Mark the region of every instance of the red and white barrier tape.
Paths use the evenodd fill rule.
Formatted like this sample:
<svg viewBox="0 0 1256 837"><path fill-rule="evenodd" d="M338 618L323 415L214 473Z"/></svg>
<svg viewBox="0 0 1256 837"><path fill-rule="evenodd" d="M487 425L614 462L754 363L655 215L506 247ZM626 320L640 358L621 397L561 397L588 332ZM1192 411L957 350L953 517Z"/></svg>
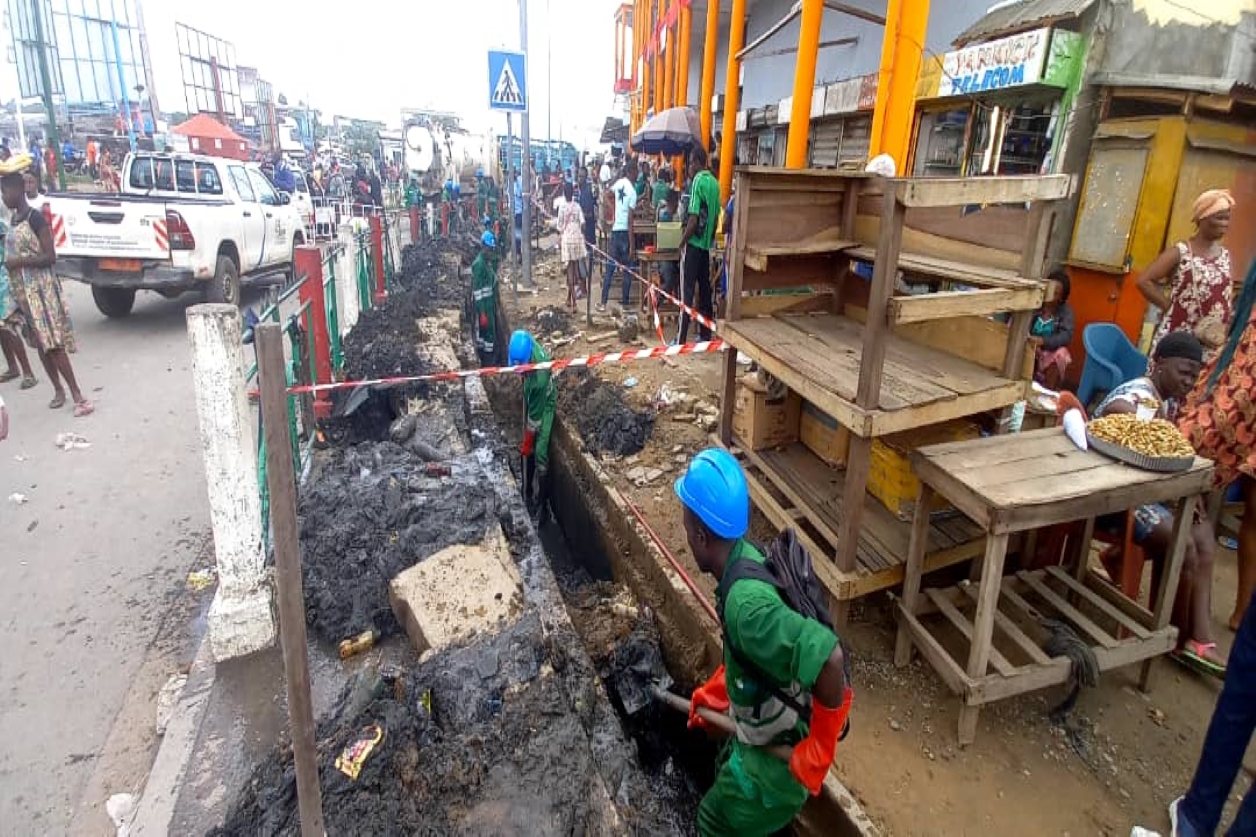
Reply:
<svg viewBox="0 0 1256 837"><path fill-rule="evenodd" d="M597 353L581 357L557 359L539 363L530 363L503 367L495 366L454 370L410 376L402 376L289 387L286 391L290 394L314 393L365 386L394 385L409 383L450 381L468 378L547 371L555 372L572 367L590 367L609 364L623 363L682 355L702 354L722 351L726 348L723 340L714 340L634 350L628 349L605 353Z"/></svg>

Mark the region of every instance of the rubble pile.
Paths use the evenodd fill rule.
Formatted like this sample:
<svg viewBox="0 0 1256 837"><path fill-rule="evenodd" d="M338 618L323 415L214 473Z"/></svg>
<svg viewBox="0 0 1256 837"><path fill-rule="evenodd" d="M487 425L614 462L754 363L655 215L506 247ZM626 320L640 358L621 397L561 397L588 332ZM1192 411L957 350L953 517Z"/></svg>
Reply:
<svg viewBox="0 0 1256 837"><path fill-rule="evenodd" d="M480 543L498 518L495 495L474 455L451 460L452 477L427 477L424 460L389 440L330 451L302 490L299 507L300 540L308 626L321 638L334 643L367 630L378 630L384 637L401 631L389 606L388 583L398 573L450 545Z"/></svg>
<svg viewBox="0 0 1256 837"><path fill-rule="evenodd" d="M620 456L626 456L640 452L653 432L656 414L649 410L638 412L629 407L616 387L583 370L565 372L559 376L559 411L565 418L573 419L587 450L594 454L604 452Z"/></svg>

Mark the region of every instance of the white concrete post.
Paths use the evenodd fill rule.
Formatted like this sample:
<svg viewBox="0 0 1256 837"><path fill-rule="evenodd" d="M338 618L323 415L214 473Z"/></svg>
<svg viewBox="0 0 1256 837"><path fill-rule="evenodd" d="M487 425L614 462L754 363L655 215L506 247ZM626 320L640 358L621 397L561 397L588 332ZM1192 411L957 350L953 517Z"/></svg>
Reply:
<svg viewBox="0 0 1256 837"><path fill-rule="evenodd" d="M352 226L346 223L339 226L338 233L338 241L340 245L340 251L336 258L336 274L340 306L339 310L342 334L347 333L357 322L360 310L357 280L356 245Z"/></svg>
<svg viewBox="0 0 1256 837"><path fill-rule="evenodd" d="M276 638L276 624L272 606L272 593L263 550L257 470L257 453L252 414L246 399L240 313L235 305L201 304L190 307L186 315L217 568L218 588L208 615L209 642L216 662L244 655L272 646Z"/></svg>

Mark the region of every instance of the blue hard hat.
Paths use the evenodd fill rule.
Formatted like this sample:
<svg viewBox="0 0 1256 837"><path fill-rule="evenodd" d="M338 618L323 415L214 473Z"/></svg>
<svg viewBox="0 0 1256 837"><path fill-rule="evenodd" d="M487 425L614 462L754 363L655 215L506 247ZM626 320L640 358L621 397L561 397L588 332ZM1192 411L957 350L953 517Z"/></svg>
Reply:
<svg viewBox="0 0 1256 837"><path fill-rule="evenodd" d="M739 464L729 452L721 448L709 448L694 456L684 474L675 483L675 491L680 500L719 538L730 540L742 537L746 533L749 523L749 494L745 477Z"/></svg>
<svg viewBox="0 0 1256 837"><path fill-rule="evenodd" d="M491 249L496 247L496 239L494 234L490 231L487 230L482 233L481 240L482 245Z"/></svg>
<svg viewBox="0 0 1256 837"><path fill-rule="evenodd" d="M527 330L516 330L511 337L508 352L508 357L510 365L517 365L530 362L532 356L534 343L532 335Z"/></svg>

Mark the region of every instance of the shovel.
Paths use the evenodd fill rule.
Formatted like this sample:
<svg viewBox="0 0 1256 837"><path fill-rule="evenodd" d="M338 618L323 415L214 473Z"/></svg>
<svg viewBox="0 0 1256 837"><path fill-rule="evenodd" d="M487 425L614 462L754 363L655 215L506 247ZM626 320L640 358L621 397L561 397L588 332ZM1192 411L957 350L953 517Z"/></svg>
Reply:
<svg viewBox="0 0 1256 837"><path fill-rule="evenodd" d="M674 683L664 666L658 644L639 631L635 631L615 649L610 660L612 671L612 684L628 715L634 715L653 701L687 715L690 709L690 701L667 690ZM729 716L701 706L696 712L711 728L731 737L736 735L736 724ZM760 749L787 763L791 759L792 749L784 745L772 745Z"/></svg>

